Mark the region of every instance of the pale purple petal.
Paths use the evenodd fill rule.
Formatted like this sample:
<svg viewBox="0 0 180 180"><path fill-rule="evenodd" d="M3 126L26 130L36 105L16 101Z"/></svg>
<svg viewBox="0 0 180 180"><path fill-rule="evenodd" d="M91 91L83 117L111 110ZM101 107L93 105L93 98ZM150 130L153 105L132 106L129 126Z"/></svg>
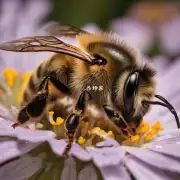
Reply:
<svg viewBox="0 0 180 180"><path fill-rule="evenodd" d="M162 170L147 164L136 158L132 156L127 156L124 161L126 166L127 166L129 170L137 180L179 180L180 174L174 173L168 171L164 171Z"/></svg>
<svg viewBox="0 0 180 180"><path fill-rule="evenodd" d="M6 108L2 105L0 103L0 118L11 120L12 118L11 114L10 113L7 109L8 108Z"/></svg>
<svg viewBox="0 0 180 180"><path fill-rule="evenodd" d="M97 148L99 145L99 147L104 146L106 146L109 147L107 146L112 147L120 147L120 144L115 140L111 138L108 138L107 136L106 140L103 141L96 144Z"/></svg>
<svg viewBox="0 0 180 180"><path fill-rule="evenodd" d="M62 171L61 178L61 180L68 180L66 179L72 180L76 180L77 175L76 168L76 164L74 158L70 157L68 157L64 162L64 167Z"/></svg>
<svg viewBox="0 0 180 180"><path fill-rule="evenodd" d="M174 156L175 158L179 158L179 162L180 160L180 145L174 145L166 144L160 145L156 144L155 146L155 144L149 147L148 148L148 149L161 153L171 156ZM179 165L180 167L180 162Z"/></svg>
<svg viewBox="0 0 180 180"><path fill-rule="evenodd" d="M73 144L73 145L69 153L69 155L72 155L81 160L85 161L89 161L91 160L91 156L88 153L88 152L81 148L78 144L74 143ZM53 139L49 141L49 143L53 152L59 156L62 156L65 149L67 142L66 144L65 140L59 140Z"/></svg>
<svg viewBox="0 0 180 180"><path fill-rule="evenodd" d="M70 154L83 161L88 161L92 160L92 156L84 149L81 149L83 148L79 145L75 143L74 143L70 151Z"/></svg>
<svg viewBox="0 0 180 180"><path fill-rule="evenodd" d="M180 158L180 150L179 152L180 146L180 130L174 130L174 131L163 133L162 134L159 138L157 138L153 141L145 145L148 149L159 152L165 154L170 155L168 156L173 156L177 158Z"/></svg>
<svg viewBox="0 0 180 180"><path fill-rule="evenodd" d="M0 141L0 154L1 152L0 160L0 164L1 164L6 161L15 157L21 156L22 155L30 151L35 148L40 144L38 143L33 143L24 141L20 141L15 139L9 138L11 137L3 138L1 136Z"/></svg>
<svg viewBox="0 0 180 180"><path fill-rule="evenodd" d="M177 60L177 61L173 63L167 72L165 73L164 74L160 79L159 77L159 82L157 84L157 92L162 95L166 97L166 98L171 97L173 97L173 94L179 90L180 90L179 78L180 72L179 70L180 66L180 60ZM174 98L176 98L175 95Z"/></svg>
<svg viewBox="0 0 180 180"><path fill-rule="evenodd" d="M154 34L152 30L146 25L135 19L130 18L126 17L125 18L119 19L113 21L111 27L112 30L117 33L122 37L131 44L143 52L147 52L151 46L154 40Z"/></svg>
<svg viewBox="0 0 180 180"><path fill-rule="evenodd" d="M14 128L10 126L12 126L13 122L0 119L0 136L10 136L18 138L19 140L23 140L33 142L42 142L46 141L55 137L54 133L50 131L44 131L38 130L32 131L32 130L19 127L12 129Z"/></svg>
<svg viewBox="0 0 180 180"><path fill-rule="evenodd" d="M87 166L81 170L78 174L78 180L85 180L83 179L90 180L98 180L98 178L96 174L96 172L93 166L91 164Z"/></svg>
<svg viewBox="0 0 180 180"><path fill-rule="evenodd" d="M122 167L122 164L119 164L115 166L112 165L111 167L111 165L102 167L100 170L101 170L102 174L104 180L121 180L119 179L126 180L131 180L130 176L129 175L126 170Z"/></svg>
<svg viewBox="0 0 180 180"><path fill-rule="evenodd" d="M174 55L179 53L180 47L180 39L179 35L180 23L180 17L178 16L176 17L172 19L172 18L168 21L163 24L160 29L160 33L159 34L161 42L161 45L164 51L170 55Z"/></svg>
<svg viewBox="0 0 180 180"><path fill-rule="evenodd" d="M101 168L105 166L115 166L121 162L125 155L125 150L120 147L121 148L100 148L88 147L86 148L90 155L92 156L94 164L98 167Z"/></svg>
<svg viewBox="0 0 180 180"><path fill-rule="evenodd" d="M158 77L162 77L164 74L165 73L169 70L170 66L169 65L169 61L165 56L161 55L162 56L156 56L150 59L149 58L149 62L152 66L157 72L156 76L156 80L158 81L157 77L158 79Z"/></svg>
<svg viewBox="0 0 180 180"><path fill-rule="evenodd" d="M160 169L166 170L174 172L176 172L180 173L180 161L178 160L176 160L170 157L165 156L159 153L158 153L145 149L141 148L129 147L126 149L128 153L136 157L142 161L147 163L148 164L149 164Z"/></svg>
<svg viewBox="0 0 180 180"><path fill-rule="evenodd" d="M23 180L27 179L40 169L43 167L43 162L45 157L45 153L42 152L40 155L34 157L29 155L25 155L22 157L14 161L12 161L7 164L3 165L0 169L0 179L7 180Z"/></svg>

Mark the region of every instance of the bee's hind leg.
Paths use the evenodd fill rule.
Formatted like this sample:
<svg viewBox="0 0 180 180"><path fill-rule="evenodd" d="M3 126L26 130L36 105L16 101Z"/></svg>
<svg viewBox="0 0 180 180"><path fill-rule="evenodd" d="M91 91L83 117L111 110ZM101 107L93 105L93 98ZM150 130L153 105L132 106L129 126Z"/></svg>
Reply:
<svg viewBox="0 0 180 180"><path fill-rule="evenodd" d="M40 116L45 108L47 104L47 100L49 92L48 91L48 82L50 79L51 78L47 77L43 79L40 85L36 95L35 96L32 101L22 108L18 114L17 121L16 123L11 126L14 128L20 125L25 123L32 118L36 118Z"/></svg>
<svg viewBox="0 0 180 180"><path fill-rule="evenodd" d="M67 131L66 130L66 135L68 142L63 154L66 158L67 157L70 150L75 137L76 131L79 124L79 121L80 119L83 115L85 111L86 108L87 94L90 100L91 98L91 96L89 92L87 91L83 91L79 97L78 101L77 102L75 107L74 112L71 113L67 118L65 122L65 127Z"/></svg>

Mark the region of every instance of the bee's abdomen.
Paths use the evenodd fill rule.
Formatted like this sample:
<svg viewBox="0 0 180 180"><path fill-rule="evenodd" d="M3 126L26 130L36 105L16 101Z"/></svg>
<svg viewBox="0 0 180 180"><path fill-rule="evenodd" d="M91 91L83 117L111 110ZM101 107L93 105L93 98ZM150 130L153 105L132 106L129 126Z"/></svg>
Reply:
<svg viewBox="0 0 180 180"><path fill-rule="evenodd" d="M47 73L47 69L50 61L52 60L50 59L47 60L42 62L36 69L32 74L30 78L26 88L23 94L22 106L23 105L25 105L31 101L36 93L37 93L38 87L43 77L45 77Z"/></svg>
<svg viewBox="0 0 180 180"><path fill-rule="evenodd" d="M68 56L66 56L62 54L55 54L48 59L42 62L36 69L33 73L29 80L26 90L24 91L23 100L23 105L29 103L32 99L35 94L36 94L40 84L42 80L45 76L50 75L54 77L58 80L62 82L64 84L68 86L68 82L70 77L70 73L68 72L72 71L70 69ZM59 89L58 93L56 91L52 92L52 87L50 91L50 95L49 99L52 99L54 102L57 98L56 97L59 92L60 91Z"/></svg>

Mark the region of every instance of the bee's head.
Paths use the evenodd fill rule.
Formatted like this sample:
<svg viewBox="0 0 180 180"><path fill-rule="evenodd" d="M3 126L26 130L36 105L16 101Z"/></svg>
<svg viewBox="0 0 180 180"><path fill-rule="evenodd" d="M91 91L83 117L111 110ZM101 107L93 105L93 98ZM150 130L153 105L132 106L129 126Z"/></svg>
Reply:
<svg viewBox="0 0 180 180"><path fill-rule="evenodd" d="M111 34L104 34L100 33L95 35L83 35L79 36L79 42L82 49L96 58L107 61L106 71L110 72L112 79L112 88L110 92L112 108L108 105L104 106L105 111L111 121L112 120L118 126L123 129L125 126L124 121L131 129L138 127L140 124L144 115L147 113L150 108L150 105L159 105L163 106L167 108L174 114L177 124L178 128L180 128L180 123L176 112L170 103L166 99L159 95L155 95L155 83L154 79L155 71L148 64L142 65L141 61L140 52L135 48L131 46L124 40L115 35ZM157 101L151 101L155 97L161 100L161 102ZM92 70L97 67L91 66Z"/></svg>
<svg viewBox="0 0 180 180"><path fill-rule="evenodd" d="M155 72L153 69L146 65L142 66L144 67L139 68L127 67L122 71L117 74L113 82L111 94L111 98L112 104L114 108L121 118L123 120L132 128L135 128L139 126L143 117L149 109L149 104L143 104L144 101L148 101L152 99L154 96L154 91L155 87L154 76ZM110 117L111 120L114 117ZM106 114L107 112L107 108L106 110Z"/></svg>

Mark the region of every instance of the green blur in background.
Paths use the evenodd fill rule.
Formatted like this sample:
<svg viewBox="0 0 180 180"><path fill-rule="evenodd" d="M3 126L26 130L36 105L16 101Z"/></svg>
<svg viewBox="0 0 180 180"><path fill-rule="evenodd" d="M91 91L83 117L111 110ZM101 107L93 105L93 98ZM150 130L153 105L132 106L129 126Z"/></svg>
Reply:
<svg viewBox="0 0 180 180"><path fill-rule="evenodd" d="M113 19L122 16L130 6L139 1L135 0L88 0L90 1L84 0L53 0L53 6L54 4L52 15L51 13L50 19L55 20L59 22L73 25L77 27L81 27L87 24L92 22L97 24L100 28L105 29L107 29L109 22Z"/></svg>

